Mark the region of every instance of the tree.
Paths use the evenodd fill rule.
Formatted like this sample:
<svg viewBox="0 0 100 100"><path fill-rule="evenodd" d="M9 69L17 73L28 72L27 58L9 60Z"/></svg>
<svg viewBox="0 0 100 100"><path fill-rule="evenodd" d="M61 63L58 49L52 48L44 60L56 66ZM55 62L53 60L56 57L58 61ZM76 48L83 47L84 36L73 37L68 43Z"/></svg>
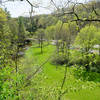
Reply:
<svg viewBox="0 0 100 100"><path fill-rule="evenodd" d="M81 30L78 34L78 36L76 38L76 43L80 45L80 48L84 49L87 54L91 48L92 49L96 42L96 36L97 28L95 26L91 25L90 26L88 25L83 28Z"/></svg>
<svg viewBox="0 0 100 100"><path fill-rule="evenodd" d="M65 45L66 51L66 53L69 49L71 45L71 43L72 45L74 41L77 34L78 28L75 22L67 22L69 23L64 23L62 27L61 36L62 41L63 45L64 45ZM64 46L63 47L64 50Z"/></svg>
<svg viewBox="0 0 100 100"><path fill-rule="evenodd" d="M99 10L99 8L98 10L100 3L100 1L96 0L97 1L92 1L88 2L84 0L83 1L83 3L78 1L74 2L73 2L70 0L64 1L60 1L60 0L56 3L54 0L50 0L54 8L55 6L56 10L56 13L53 13L58 16L58 17L66 15L71 16L71 20L70 18L71 21L82 22L100 22L99 15L100 17ZM82 14L84 16L80 16L82 15L79 13L80 12L82 11L83 12L83 9L86 13L84 13ZM95 15L95 17L90 15L93 15L91 14ZM70 5L72 6L69 6Z"/></svg>
<svg viewBox="0 0 100 100"><path fill-rule="evenodd" d="M18 96L18 92L19 86L20 84L17 85L18 81L20 81L19 79L19 75L21 76L22 74L18 74L18 49L19 43L21 41L22 43L22 39L19 42L18 32L18 24L14 21L10 19L9 20L8 22L6 14L0 7L0 100L9 99L14 99L12 98ZM15 55L15 59L12 59L12 56ZM22 26L20 22L20 27L22 27ZM21 29L19 32L23 32ZM22 34L20 35L25 35L23 34Z"/></svg>
<svg viewBox="0 0 100 100"><path fill-rule="evenodd" d="M54 25L57 23L58 19L55 17L51 15L39 15L41 16L37 16L39 17L38 20L38 27L40 28L44 28L44 29L49 26Z"/></svg>
<svg viewBox="0 0 100 100"><path fill-rule="evenodd" d="M0 60L2 62L2 64L5 64L5 62L9 55L10 45L11 45L11 42L10 42L10 36L11 36L11 33L8 25L7 25L6 21L7 21L6 16L4 12L2 9L0 9L0 47L1 49L0 50L1 59ZM1 65L3 67L3 65ZM7 54L8 54L8 55ZM3 62L2 61L3 61ZM4 65L5 66L5 65Z"/></svg>
<svg viewBox="0 0 100 100"><path fill-rule="evenodd" d="M86 25L85 27L81 29L80 33L78 33L78 36L76 38L76 45L77 43L80 47L81 49L82 47L82 55L83 59L82 60L83 64L86 64L84 66L88 72L89 70L90 72L90 60L89 51L92 50L97 41L96 36L97 32L97 28L95 26L91 25Z"/></svg>
<svg viewBox="0 0 100 100"><path fill-rule="evenodd" d="M11 92L13 94L15 90L14 89L10 81L12 80L11 77L12 69L11 71L11 66L13 66L12 63L13 65L11 58L12 49L11 46L11 37L10 39L11 35L11 32L9 27L7 23L7 18L5 13L0 7L0 99L2 100L7 99L8 96L11 96Z"/></svg>
<svg viewBox="0 0 100 100"><path fill-rule="evenodd" d="M45 34L47 39L50 40L54 40L55 30L55 26L53 24L52 26L48 26L45 30Z"/></svg>
<svg viewBox="0 0 100 100"><path fill-rule="evenodd" d="M100 55L100 30L98 30L96 34L96 40L97 40L96 44L99 45L99 57Z"/></svg>
<svg viewBox="0 0 100 100"><path fill-rule="evenodd" d="M8 9L6 8L5 7L5 12L8 20L9 19L11 18L10 12L6 10Z"/></svg>
<svg viewBox="0 0 100 100"><path fill-rule="evenodd" d="M25 38L26 36L25 37L26 33L25 27L23 21L23 17L19 17L18 22L18 41L20 44L21 45L25 44L24 43Z"/></svg>
<svg viewBox="0 0 100 100"><path fill-rule="evenodd" d="M38 29L36 32L37 37L39 44L39 45L41 49L41 53L43 53L43 43L45 35L44 30L45 29Z"/></svg>

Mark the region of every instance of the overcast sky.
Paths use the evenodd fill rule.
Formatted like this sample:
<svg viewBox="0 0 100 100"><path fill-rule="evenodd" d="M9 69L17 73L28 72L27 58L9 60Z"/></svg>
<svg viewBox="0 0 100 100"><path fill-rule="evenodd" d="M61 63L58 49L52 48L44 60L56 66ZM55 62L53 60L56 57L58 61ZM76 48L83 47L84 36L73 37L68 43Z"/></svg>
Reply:
<svg viewBox="0 0 100 100"><path fill-rule="evenodd" d="M6 8L7 6L7 10L11 12L10 13L12 17L25 16L29 16L30 6L25 0L21 2L20 0L19 1L9 2L4 3L3 6L4 4ZM35 14L34 12L35 16L37 14L46 14L51 13L52 9L46 9L41 7L39 8L34 8ZM40 3L41 6L45 7L49 5L50 4L50 0L28 0L32 3L36 2ZM56 3L61 0L54 0L56 1ZM81 1L85 1L83 0L77 0L81 2ZM62 0L60 1L63 1L63 2L67 0ZM7 0L3 0L1 1L5 1ZM51 8L50 6L49 8Z"/></svg>
<svg viewBox="0 0 100 100"><path fill-rule="evenodd" d="M22 1L15 1L13 2L9 2L3 3L4 7L2 8L6 7L8 11L10 11L11 16L13 17L24 16L28 16L30 11L30 7L31 8L29 4L25 1L20 2ZM35 16L37 14L46 14L51 13L51 10L44 8L42 8L45 7L47 7L47 4L49 4L49 0L40 0L36 1L38 0L28 0L32 3L34 3L34 1L36 2L40 2L41 4L41 6L44 6L42 7L38 7L40 8L34 8L34 12ZM7 0L2 0L5 1Z"/></svg>

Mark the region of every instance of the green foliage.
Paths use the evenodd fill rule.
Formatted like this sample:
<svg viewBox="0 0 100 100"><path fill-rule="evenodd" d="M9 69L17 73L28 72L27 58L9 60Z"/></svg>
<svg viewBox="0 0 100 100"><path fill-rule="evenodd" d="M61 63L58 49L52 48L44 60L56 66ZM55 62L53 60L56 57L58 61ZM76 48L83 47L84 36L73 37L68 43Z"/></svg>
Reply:
<svg viewBox="0 0 100 100"><path fill-rule="evenodd" d="M100 72L100 66L99 68L100 64L99 58L100 59L99 55L93 54L95 53L84 54L83 52L83 55L80 51L74 50L75 51L70 51L70 55L71 53L70 58L69 64L71 65L75 65L82 66L85 68L87 68L88 66L89 70L89 71L98 72Z"/></svg>
<svg viewBox="0 0 100 100"><path fill-rule="evenodd" d="M16 100L18 97L18 90L21 89L22 89L23 83L21 83L25 80L23 80L24 76L21 74L19 74L15 73L15 66L14 62L15 63L12 59L12 54L13 56L16 52L15 47L17 46L13 43L17 41L12 41L15 40L19 39L18 38L17 35L18 37L17 32L17 28L16 29L14 25L14 27L12 26L14 29L13 29L10 27L8 26L11 25L7 23L10 21L7 21L6 15L4 11L1 8L0 10L0 100ZM17 83L18 85L18 86L16 85ZM15 26L17 27L17 25ZM15 32L14 30L15 28ZM15 33L12 33L13 32ZM13 36L13 39L12 38Z"/></svg>
<svg viewBox="0 0 100 100"><path fill-rule="evenodd" d="M63 65L69 62L68 61L68 60L66 56L64 55L58 54L60 55L56 54L52 57L51 62L52 64L59 65Z"/></svg>
<svg viewBox="0 0 100 100"><path fill-rule="evenodd" d="M81 98L82 99L77 93L82 93L82 91L87 91L85 92L87 93L83 94L85 98L85 94L88 93L90 93L92 91L96 91L97 88L99 93L100 89L98 89L100 85L99 80L100 82L99 76L100 78L100 74L95 72L87 72L84 66L72 66L67 68L67 76L63 90L60 89L64 75L64 67L63 65L59 65L51 64L51 61L48 61L41 69L34 78L32 78L29 85L22 91L21 96L27 100L32 99L39 100L43 99L44 100L54 100L58 99L59 95L59 91L61 91L61 93L65 92L65 93L62 97L63 100L69 99L73 97L74 99L74 95L77 95L79 97L75 97L76 99L77 100L77 98ZM28 76L30 71L30 74L38 68L39 64L41 65L41 63L45 61L51 54L53 59L54 58L55 58L53 51L55 50L55 47L51 45L48 46L44 48L44 53L42 54L38 52L40 52L40 48L34 48L32 47L26 51L26 55L24 59L22 60L25 62L23 62L25 69L30 69L31 70L27 70L29 72L24 71L25 74L26 72ZM92 96L92 94L88 94L89 97L86 97L86 100L91 100L91 98L88 98ZM77 54L75 55L80 55L82 54L77 51ZM93 92L95 96L97 94L97 92ZM78 58L77 56L75 59ZM76 56L74 55L73 55L74 57ZM31 59L33 60L28 60ZM29 62L28 64L26 63ZM32 70L31 67L33 68ZM33 62L34 60L34 64ZM33 67L31 66L35 66ZM93 97L95 98L97 97ZM76 51L75 52L76 54ZM63 57L62 58L63 60ZM70 95L71 94L73 95Z"/></svg>
<svg viewBox="0 0 100 100"><path fill-rule="evenodd" d="M38 16L35 16L40 18L38 18L38 22L37 26L40 28L45 28L49 26L55 25L57 23L58 19L55 17L51 15L42 15Z"/></svg>
<svg viewBox="0 0 100 100"><path fill-rule="evenodd" d="M26 36L25 37L26 33L25 35L26 32L23 21L23 18L21 17L19 17L18 22L18 42L20 42L20 44L25 42L24 41Z"/></svg>
<svg viewBox="0 0 100 100"><path fill-rule="evenodd" d="M3 10L2 13L0 13L0 16L3 16L4 18L1 18L1 22L2 24L0 24L1 27L0 27L0 47L1 49L0 49L0 68L3 68L7 62L7 64L10 56L10 53L11 53L11 48L10 47L11 46L11 40L10 40L11 33L8 25L7 25L6 21L7 19L6 19L6 15L5 16L3 16L4 14ZM5 19L4 18L5 18Z"/></svg>
<svg viewBox="0 0 100 100"><path fill-rule="evenodd" d="M89 51L92 50L95 44L99 44L100 45L100 36L98 26L99 26L98 22L93 25L85 25L89 23L85 22L77 22L80 26L78 27L75 22L70 22L66 20L69 20L76 19L76 16L70 15L61 17L60 20L52 15L48 15L34 16L34 19L32 18L30 23L30 19L28 18L19 17L18 19L10 18L9 14L6 10L6 14L0 7L0 64L0 100L34 100L57 100L61 92L62 100L64 100L71 99L72 95L72 99L80 100L83 100L83 95L80 97L79 93L87 94L85 93L90 93L84 100L100 100L95 97L92 98L93 94L99 97L100 97L96 92L100 92L100 74L96 72L100 72L100 56L96 54L90 54ZM18 61L19 59L17 55L19 51L17 51L20 45L24 45L24 41L27 36L32 36L34 32L41 48L41 52L42 52L42 48L44 47L43 42L43 41L48 40L54 40L57 42L55 47L51 45L46 46L43 51L44 53L40 53L40 48L36 48L37 44L36 44L25 51L25 56L22 58L20 58L20 62ZM89 7L90 4L90 6L96 2L92 2L92 3L87 4L84 6L88 6L88 10L84 9L82 5L76 5L77 11L75 10L76 13L79 14L79 18L83 18L81 19L85 20L88 18L97 18L94 11L93 10L91 14L91 7ZM77 36L76 40L76 44L79 45L79 49L74 50L76 49L71 50L70 46L72 45L74 41L76 36ZM63 78L65 76L67 77L66 78L63 89L61 89L61 85L63 80ZM65 75L64 74L65 70L65 64L68 63L67 71L66 75ZM44 63L48 58L52 59L45 64ZM34 74L39 67L40 69L34 77ZM58 50L58 53L56 54L55 50L56 46ZM15 56L15 59L11 60L13 55ZM95 10L99 12L99 9L98 8ZM62 19L65 23L61 22ZM70 6L69 10L73 6ZM77 34L77 31L81 31ZM7 20L7 16L8 18L10 20ZM77 95L75 98L75 94ZM71 92L72 94L70 97ZM17 69L18 71L15 70ZM99 47L100 50L100 46Z"/></svg>
<svg viewBox="0 0 100 100"><path fill-rule="evenodd" d="M99 80L100 74L99 73L93 72L87 72L85 68L83 66L79 67L80 66L74 66L77 68L74 68L74 76L79 79L79 78L84 81L89 81L100 82L100 78Z"/></svg>
<svg viewBox="0 0 100 100"><path fill-rule="evenodd" d="M44 29L40 28L42 29L38 29L36 32L37 35L41 37L42 36L44 35Z"/></svg>
<svg viewBox="0 0 100 100"><path fill-rule="evenodd" d="M76 39L76 44L79 44L80 48L86 49L85 50L87 53L92 47L93 49L93 47L96 43L96 36L97 28L95 26L91 25L90 26L86 26L82 29L81 30Z"/></svg>
<svg viewBox="0 0 100 100"><path fill-rule="evenodd" d="M96 57L92 63L92 67L91 70L94 71L99 72L100 74L100 59L99 61L100 57L100 56L96 56Z"/></svg>
<svg viewBox="0 0 100 100"><path fill-rule="evenodd" d="M96 43L99 44L100 44L100 29L97 28L96 37Z"/></svg>
<svg viewBox="0 0 100 100"><path fill-rule="evenodd" d="M10 66L6 66L6 67L0 70L0 100L7 100L12 99L13 100L17 100L18 97L17 94L18 91L16 90L20 90L24 87L22 87L24 83L23 84L24 80L24 76L20 74L19 75L18 73L16 78L16 73L13 72L14 69L9 67ZM17 88L16 83L17 81L18 86Z"/></svg>
<svg viewBox="0 0 100 100"><path fill-rule="evenodd" d="M5 12L0 8L0 25L3 23L7 21Z"/></svg>
<svg viewBox="0 0 100 100"><path fill-rule="evenodd" d="M50 41L50 39L54 39L55 30L55 26L49 26L45 29L45 33L48 40L49 39Z"/></svg>

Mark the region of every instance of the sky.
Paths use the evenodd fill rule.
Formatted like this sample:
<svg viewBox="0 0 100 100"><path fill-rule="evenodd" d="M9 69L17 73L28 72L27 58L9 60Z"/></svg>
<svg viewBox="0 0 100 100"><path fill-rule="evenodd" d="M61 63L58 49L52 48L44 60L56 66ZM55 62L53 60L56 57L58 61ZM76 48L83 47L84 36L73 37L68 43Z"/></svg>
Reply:
<svg viewBox="0 0 100 100"><path fill-rule="evenodd" d="M10 13L12 17L25 16L29 16L29 14L31 7L26 1L21 1L23 2L19 1L16 1L12 2L7 2L2 4L5 6L2 6L3 8L6 7L7 9ZM43 8L43 7L47 6L49 0L43 0L46 2L42 2L42 0L38 0L39 3L40 1L41 5L42 6L44 6L42 7L37 8L33 8L34 10L34 15L41 14L46 14L51 13L51 10L49 10L45 8ZM36 2L37 0L29 0L33 5L34 1ZM7 0L2 0L5 1Z"/></svg>
<svg viewBox="0 0 100 100"><path fill-rule="evenodd" d="M19 0L20 1L16 0L18 1L14 0L16 1L12 2L14 1L10 2L3 3L3 6L4 4L3 9L5 6L10 13L12 17L25 16L29 16L30 8L31 8L29 4L28 4L26 0L22 1L22 2ZM44 8L43 7L47 7L50 3L50 0L29 0L33 5L35 1L35 4L37 2L41 7L42 5L42 7L36 8L34 8L34 15L43 14L48 14L52 12L53 10L52 9L48 9ZM61 3L59 2L60 0L59 0L55 0L56 4L57 2ZM65 0L61 0L61 1L65 2L63 1L67 1ZM3 2L7 0L2 0ZM50 6L47 8L52 8ZM78 0L81 1L85 1L83 0Z"/></svg>

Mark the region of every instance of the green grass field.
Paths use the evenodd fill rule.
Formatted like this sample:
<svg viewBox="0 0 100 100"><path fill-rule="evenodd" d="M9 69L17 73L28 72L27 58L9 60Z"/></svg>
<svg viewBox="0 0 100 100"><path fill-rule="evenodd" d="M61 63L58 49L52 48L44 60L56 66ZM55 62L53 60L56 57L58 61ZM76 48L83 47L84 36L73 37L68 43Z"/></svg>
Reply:
<svg viewBox="0 0 100 100"><path fill-rule="evenodd" d="M25 100L33 100L33 98L35 98L34 100L58 100L59 92L60 90L63 93L65 91L67 92L63 95L61 100L100 100L100 82L98 81L94 82L94 81L81 80L81 78L77 78L75 75L76 68L72 67L68 67L67 70L67 75L66 80L64 86L62 90L60 88L63 80L65 67L60 65L54 65L50 63L50 59L35 76L34 78L33 76L30 82L30 85L23 90L21 94L24 95ZM55 46L50 45L48 46L43 48L43 54L40 53L40 48L37 48L31 47L27 50L23 59L21 60L22 62L23 68L22 66L23 72L27 77L27 75L31 75L34 71L35 72L38 67L51 56L53 57L55 53ZM98 76L100 76L99 74Z"/></svg>

